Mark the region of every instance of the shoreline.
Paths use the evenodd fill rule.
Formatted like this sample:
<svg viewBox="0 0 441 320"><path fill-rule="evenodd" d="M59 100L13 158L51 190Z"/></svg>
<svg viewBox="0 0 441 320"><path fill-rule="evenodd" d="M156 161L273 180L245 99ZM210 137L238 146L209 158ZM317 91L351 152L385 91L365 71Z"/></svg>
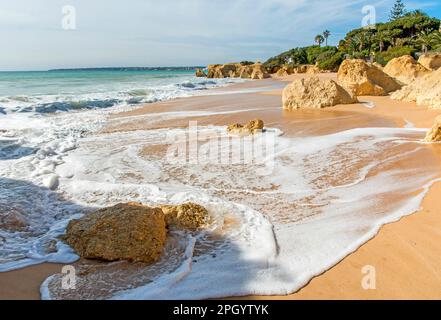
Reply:
<svg viewBox="0 0 441 320"><path fill-rule="evenodd" d="M398 269L405 279L419 279L419 281L412 281L412 285L424 285L423 290L412 291L425 296L421 293L428 292L432 298L440 292L425 290L425 287L435 289L441 287L441 275L431 272L432 268L441 270L441 258L436 257L436 247L431 247L427 242L427 238L435 243L441 239L441 234L429 228L434 225L441 226L441 217L436 217L436 208L440 206L436 199L441 192L441 183L435 183L425 196L422 205L424 209L393 223L382 226L379 234L325 273L311 280L309 284L294 295L284 296L246 297L251 299L354 299L358 297L372 299L403 298L397 294L400 289L396 274ZM230 108L241 107L243 111L236 114L204 115L195 117L204 125L208 123L219 124L231 123L235 120L243 122L247 113L264 115L269 124L277 119L281 112L289 133L295 133L295 127L287 127L300 118L305 122L311 121L310 127L305 134L322 134L336 130L340 122L355 128L359 125L378 125L402 127L409 123L420 128L430 127L438 111L416 106L412 103L407 103L391 100L387 97L363 97L359 99L373 102L376 106L371 109L358 104L334 107L329 109L298 112L294 118L280 109L258 107L251 112L244 110L249 106L242 102L239 106L229 105L237 94L242 94L252 101L247 101L251 109L254 102L273 104L280 94L280 89L259 93L237 93L229 98L225 95L220 95L220 99L225 100L225 105L211 111L221 112ZM60 270L60 265L43 264L15 271L0 273L0 286L9 289L0 293L0 299L22 298L27 299L38 299L39 291L35 293L35 284L43 278L40 283L48 276ZM151 111L160 112L167 110L172 105L179 110L188 111L185 105L189 101L197 101L193 106L195 110L199 110L207 100L206 96L197 96L148 105L110 118L115 119L131 118L127 125L116 120L116 127L109 126L102 133L108 133L120 130L136 130L145 126L144 120L136 124L136 118ZM367 264L380 266L382 277L382 283L388 283L387 288L379 287L373 292L359 292L361 288L360 283L362 275L359 267ZM275 80L265 80L261 82L247 82L221 88L219 90L240 90L256 83L261 86L279 81L290 81L293 77ZM428 251L420 250L416 252L403 250L403 241L406 249L409 243L419 243L420 240ZM319 130L312 122L322 120L328 116L337 121L330 121ZM438 159L441 159L441 147L433 144L432 149ZM400 267L400 261L410 261L417 265L407 268ZM167 127L172 124L165 121L153 125L160 127ZM413 270L418 270L418 277L404 273ZM345 120L342 114L350 114L353 118ZM184 125L174 119L173 126ZM425 277L431 281L422 281L420 277ZM429 258L434 264L426 263ZM325 77L334 77L331 73ZM424 228L425 232L417 232ZM428 285L435 284L433 288Z"/></svg>

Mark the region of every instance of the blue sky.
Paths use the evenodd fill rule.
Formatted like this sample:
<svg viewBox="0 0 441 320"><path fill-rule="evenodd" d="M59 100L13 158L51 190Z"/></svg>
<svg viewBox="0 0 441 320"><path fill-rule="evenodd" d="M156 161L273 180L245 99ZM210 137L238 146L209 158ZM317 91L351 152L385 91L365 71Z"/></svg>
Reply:
<svg viewBox="0 0 441 320"><path fill-rule="evenodd" d="M201 65L231 61L250 60L264 60L292 47L312 44L315 35L328 28L332 33L329 44L336 44L349 29L360 27L363 16L361 11L364 5L375 5L378 21L385 21L394 0L221 0L79 0L0 0L0 37L3 41L0 53L0 70L43 70L53 68L111 66L160 66ZM404 0L409 9L419 8L441 19L441 0ZM76 29L67 31L62 28L62 7L70 4L76 8Z"/></svg>

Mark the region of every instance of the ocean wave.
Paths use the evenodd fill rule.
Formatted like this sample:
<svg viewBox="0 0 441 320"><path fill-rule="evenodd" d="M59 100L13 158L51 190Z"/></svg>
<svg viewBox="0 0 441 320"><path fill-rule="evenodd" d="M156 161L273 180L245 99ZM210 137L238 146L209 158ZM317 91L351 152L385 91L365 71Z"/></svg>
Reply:
<svg viewBox="0 0 441 320"><path fill-rule="evenodd" d="M211 80L192 78L182 80L170 77L170 82L151 86L144 88L138 88L104 92L88 93L48 95L32 95L6 96L0 97L0 114L17 113L30 113L45 114L83 110L109 108L118 105L135 105L143 103L151 103L194 95L201 91L226 85L241 80L221 79ZM181 80L174 84L173 80Z"/></svg>

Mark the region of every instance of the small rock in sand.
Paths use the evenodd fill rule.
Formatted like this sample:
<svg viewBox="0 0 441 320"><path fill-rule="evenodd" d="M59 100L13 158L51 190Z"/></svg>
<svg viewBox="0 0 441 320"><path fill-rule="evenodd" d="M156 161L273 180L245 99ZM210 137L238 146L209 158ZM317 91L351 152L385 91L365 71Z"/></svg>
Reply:
<svg viewBox="0 0 441 320"><path fill-rule="evenodd" d="M257 119L251 121L246 125L245 126L241 124L233 124L227 127L227 132L231 134L240 135L238 136L252 135L256 134L258 132L262 132L264 128L264 123L261 119Z"/></svg>
<svg viewBox="0 0 441 320"><path fill-rule="evenodd" d="M429 132L428 132L424 141L427 142L440 142L441 140L441 115L439 115L435 120L435 122L433 126Z"/></svg>
<svg viewBox="0 0 441 320"><path fill-rule="evenodd" d="M29 226L23 213L18 209L10 206L0 205L0 229L5 230L11 232L16 232L25 231Z"/></svg>
<svg viewBox="0 0 441 320"><path fill-rule="evenodd" d="M164 205L160 206L165 216L166 223L169 228L186 230L193 231L202 228L208 224L209 220L209 216L208 212L204 207L194 203L186 203L181 205Z"/></svg>

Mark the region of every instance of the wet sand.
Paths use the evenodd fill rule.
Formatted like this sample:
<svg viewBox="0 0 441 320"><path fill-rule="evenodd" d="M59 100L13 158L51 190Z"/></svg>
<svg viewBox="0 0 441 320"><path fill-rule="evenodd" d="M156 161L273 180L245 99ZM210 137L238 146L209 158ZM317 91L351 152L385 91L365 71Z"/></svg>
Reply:
<svg viewBox="0 0 441 320"><path fill-rule="evenodd" d="M279 127L287 135L305 136L327 134L357 127L394 127L413 126L426 129L431 126L434 118L441 112L410 104L391 100L387 97L359 97L366 104L357 104L319 110L301 110L293 112L286 112L281 109L281 90L288 81L305 75L296 75L288 78L244 83L227 88L211 90L210 95L182 99L147 105L132 111L111 116L111 122L101 133L173 127L187 127L189 118L176 119L176 112L196 112L191 121L197 121L201 125L225 125L237 122L243 123L256 118L263 119L268 127ZM314 279L304 288L294 295L281 297L247 297L253 299L406 299L441 298L441 249L438 244L441 243L441 217L438 212L441 207L441 184L436 184L430 190L423 203L423 210L400 221L383 227L379 235L326 273ZM0 299L39 299L39 285L47 276L60 271L61 265L43 264L12 272L0 273ZM377 271L377 289L368 291L361 289L362 275L361 270L364 265L373 265ZM425 165L425 161L438 161L441 165L441 145L427 146L434 156L429 159L421 159L421 165ZM147 114L158 112L174 112L173 116L156 121L151 121ZM324 78L335 78L335 74L323 74ZM257 87L262 93L251 92ZM366 106L376 105L373 109Z"/></svg>

